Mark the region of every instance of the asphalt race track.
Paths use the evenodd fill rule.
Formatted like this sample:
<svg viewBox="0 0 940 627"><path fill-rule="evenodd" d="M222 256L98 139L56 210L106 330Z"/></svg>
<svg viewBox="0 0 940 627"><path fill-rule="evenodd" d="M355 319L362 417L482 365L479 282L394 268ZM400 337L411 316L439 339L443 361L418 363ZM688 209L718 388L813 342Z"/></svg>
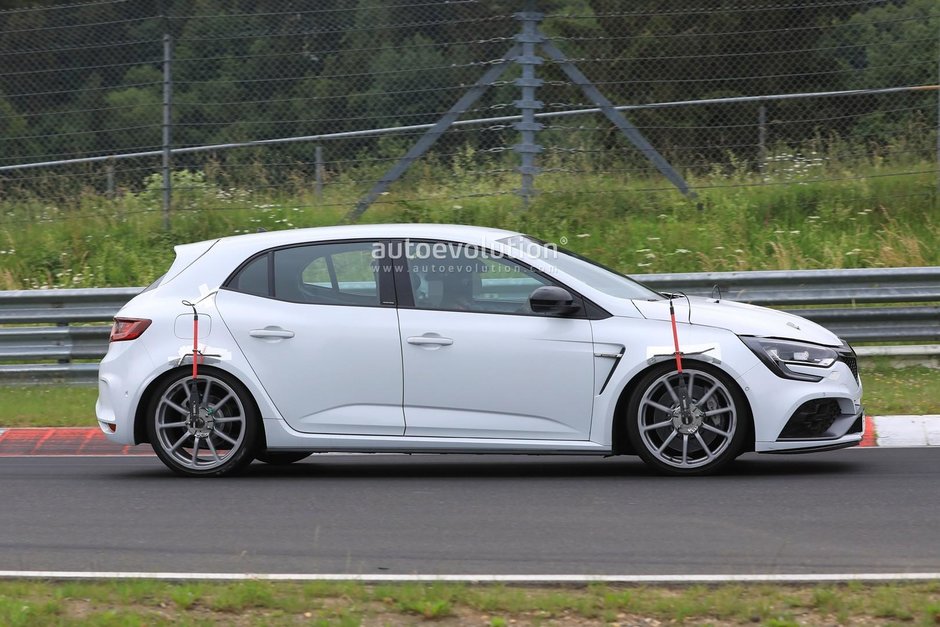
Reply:
<svg viewBox="0 0 940 627"><path fill-rule="evenodd" d="M722 476L694 479L654 477L636 458L420 456L316 456L287 468L254 464L244 477L221 480L177 479L153 457L0 457L0 570L158 571L173 572L407 574L695 574L917 572L940 571L940 448L881 449L873 448L788 457L745 456Z"/></svg>

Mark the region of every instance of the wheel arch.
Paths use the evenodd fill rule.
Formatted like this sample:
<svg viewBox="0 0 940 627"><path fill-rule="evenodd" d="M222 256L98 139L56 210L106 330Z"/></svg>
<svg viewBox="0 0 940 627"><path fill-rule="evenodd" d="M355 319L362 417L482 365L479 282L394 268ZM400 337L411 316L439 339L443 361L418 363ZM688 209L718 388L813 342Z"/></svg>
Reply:
<svg viewBox="0 0 940 627"><path fill-rule="evenodd" d="M613 455L627 455L636 454L629 440L626 425L626 413L630 398L635 389L636 383L652 370L669 361L668 359L662 359L651 364L635 373L624 386L621 390L615 406L614 414L611 426L612 432L611 446ZM753 451L755 438L754 414L750 399L738 383L734 374L719 365L705 360L694 358L687 358L682 361L686 364L702 365L717 369L727 377L730 383L740 394L746 404L748 418L747 425L748 432L747 451Z"/></svg>
<svg viewBox="0 0 940 627"><path fill-rule="evenodd" d="M176 377L184 373L191 373L192 366L177 366L156 377L150 382L141 396L135 411L134 422L134 438L135 444L149 443L146 424L146 412L156 391L168 380ZM231 371L209 365L200 365L200 372L208 373L221 372L233 378L245 389L249 401L252 405L259 420L258 429L258 446L262 450L267 447L265 433L259 405L249 386L244 383L241 378Z"/></svg>

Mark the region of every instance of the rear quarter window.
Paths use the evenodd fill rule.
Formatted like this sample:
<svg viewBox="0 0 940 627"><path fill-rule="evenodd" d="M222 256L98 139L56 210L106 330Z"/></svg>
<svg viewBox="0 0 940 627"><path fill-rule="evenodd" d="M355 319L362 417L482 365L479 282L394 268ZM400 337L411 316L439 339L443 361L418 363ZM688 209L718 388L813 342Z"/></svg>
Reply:
<svg viewBox="0 0 940 627"><path fill-rule="evenodd" d="M227 287L232 290L253 295L266 297L270 296L269 268L270 258L270 253L266 253L249 262L229 281Z"/></svg>

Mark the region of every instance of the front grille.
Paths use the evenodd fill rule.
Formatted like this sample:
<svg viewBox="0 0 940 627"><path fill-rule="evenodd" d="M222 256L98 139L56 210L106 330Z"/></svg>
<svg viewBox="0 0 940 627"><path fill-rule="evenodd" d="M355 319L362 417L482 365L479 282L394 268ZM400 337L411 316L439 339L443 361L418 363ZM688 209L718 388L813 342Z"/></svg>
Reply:
<svg viewBox="0 0 940 627"><path fill-rule="evenodd" d="M800 406L790 419L780 435L780 439L809 439L825 437L829 435L828 430L840 415L839 403L834 399L815 399L807 402Z"/></svg>
<svg viewBox="0 0 940 627"><path fill-rule="evenodd" d="M839 359L847 365L851 371L854 377L858 380L859 376L858 370L857 359L854 353L848 354L840 354Z"/></svg>
<svg viewBox="0 0 940 627"><path fill-rule="evenodd" d="M858 369L857 357L855 352L848 343L843 342L843 346L838 349L837 348L838 360L846 364L857 381L860 381Z"/></svg>

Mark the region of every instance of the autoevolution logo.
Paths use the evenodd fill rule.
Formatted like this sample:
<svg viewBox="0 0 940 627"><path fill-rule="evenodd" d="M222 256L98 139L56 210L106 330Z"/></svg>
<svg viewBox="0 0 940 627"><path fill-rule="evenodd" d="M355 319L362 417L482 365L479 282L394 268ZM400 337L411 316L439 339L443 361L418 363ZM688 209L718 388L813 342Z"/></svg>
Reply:
<svg viewBox="0 0 940 627"><path fill-rule="evenodd" d="M508 257L511 252L518 255L542 259L551 258L557 254L558 248L556 244L539 242L526 238L512 238L512 240L501 240L499 248L453 242L436 242L404 240L389 242L376 242L373 246L372 255L375 260L387 259L430 260L448 261L453 260L502 259Z"/></svg>

